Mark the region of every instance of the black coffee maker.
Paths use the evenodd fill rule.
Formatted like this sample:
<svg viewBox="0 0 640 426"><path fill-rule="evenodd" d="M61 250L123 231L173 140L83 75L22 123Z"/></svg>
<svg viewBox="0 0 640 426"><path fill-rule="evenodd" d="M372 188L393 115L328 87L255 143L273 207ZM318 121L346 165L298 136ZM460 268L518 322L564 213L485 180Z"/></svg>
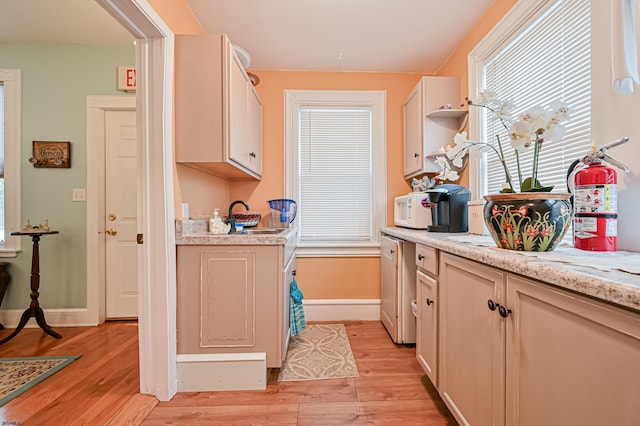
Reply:
<svg viewBox="0 0 640 426"><path fill-rule="evenodd" d="M428 228L428 232L468 232L468 207L467 203L471 197L471 191L465 187L455 184L442 184L426 191L431 205L432 223Z"/></svg>

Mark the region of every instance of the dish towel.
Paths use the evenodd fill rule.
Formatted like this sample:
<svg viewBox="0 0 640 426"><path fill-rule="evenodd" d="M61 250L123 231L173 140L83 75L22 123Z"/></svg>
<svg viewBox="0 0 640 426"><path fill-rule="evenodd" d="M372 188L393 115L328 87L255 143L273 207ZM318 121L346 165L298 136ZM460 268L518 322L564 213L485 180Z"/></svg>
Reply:
<svg viewBox="0 0 640 426"><path fill-rule="evenodd" d="M629 94L634 92L634 83L640 86L640 79L638 69L638 56L637 39L635 23L635 0L612 0L611 41L612 60L613 88L616 92L623 94Z"/></svg>
<svg viewBox="0 0 640 426"><path fill-rule="evenodd" d="M290 333L292 337L302 332L306 327L306 322L303 305L302 301L304 297L303 293L299 289L295 278L293 278L290 291Z"/></svg>

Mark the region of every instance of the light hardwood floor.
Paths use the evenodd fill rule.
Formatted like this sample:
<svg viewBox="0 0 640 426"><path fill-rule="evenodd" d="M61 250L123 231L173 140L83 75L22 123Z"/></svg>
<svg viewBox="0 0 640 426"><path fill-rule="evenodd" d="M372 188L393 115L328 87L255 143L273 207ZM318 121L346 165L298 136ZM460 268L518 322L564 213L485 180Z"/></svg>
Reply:
<svg viewBox="0 0 640 426"><path fill-rule="evenodd" d="M180 393L169 402L157 402L153 397L138 394L137 341L135 323L108 323L100 327L56 329L65 336L58 341L35 329L24 330L13 341L0 347L0 357L73 354L82 353L82 357L42 383L0 408L1 420L23 424L69 424L112 425L136 424L151 425L161 424L278 425L337 425L360 424L397 425L452 425L456 424L417 362L414 348L393 344L380 321L344 322L359 372L358 378L296 382L277 382L277 369L270 372L267 389L263 391Z"/></svg>

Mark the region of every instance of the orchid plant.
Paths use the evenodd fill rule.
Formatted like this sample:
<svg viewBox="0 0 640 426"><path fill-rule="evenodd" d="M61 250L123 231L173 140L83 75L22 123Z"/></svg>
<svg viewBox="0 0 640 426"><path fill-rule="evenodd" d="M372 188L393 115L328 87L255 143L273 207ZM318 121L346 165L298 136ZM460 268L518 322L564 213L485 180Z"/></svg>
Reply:
<svg viewBox="0 0 640 426"><path fill-rule="evenodd" d="M484 108L496 115L502 125L509 134L511 145L514 150L517 170L515 175L511 173L507 165L501 139L496 135L496 144L468 140L466 132L457 133L454 139L455 145L446 152L446 156L436 157L436 163L442 168L435 178L441 181L459 179L458 172L453 168L462 166L464 156L469 152L471 156L478 156L488 152L493 152L501 162L505 175L502 193L525 192L550 192L554 187L544 186L537 179L539 167L539 156L544 141L559 141L564 137L565 131L564 123L568 121L570 109L565 103L558 101L552 102L548 108L536 106L519 115L516 119L509 119L515 106L509 101L499 101L492 92L482 91L476 99L466 99L467 105ZM523 177L519 154L533 148L533 162L531 172L531 176ZM517 179L519 192L514 185L514 175Z"/></svg>

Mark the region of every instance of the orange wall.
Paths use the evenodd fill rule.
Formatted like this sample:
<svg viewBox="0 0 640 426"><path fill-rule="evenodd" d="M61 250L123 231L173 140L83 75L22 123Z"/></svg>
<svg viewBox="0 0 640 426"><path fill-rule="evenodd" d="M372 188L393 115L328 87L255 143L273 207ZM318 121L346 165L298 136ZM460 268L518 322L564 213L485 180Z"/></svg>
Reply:
<svg viewBox="0 0 640 426"><path fill-rule="evenodd" d="M259 182L248 181L230 182L181 166L176 166L176 215L180 213L180 202L189 202L192 216L209 215L213 207L221 207L223 215L226 204L235 199L247 200L252 210L261 211L265 217L268 210L267 199L284 197L284 89L326 90L385 90L387 94L387 169L388 223L392 225L392 201L395 196L408 192L411 186L402 178L403 154L402 103L421 76L417 74L343 73L252 70L260 76L261 82L257 88L263 104L263 179ZM299 258L297 267L299 284L308 299L319 299L380 298L379 258ZM497 0L467 36L439 71L437 75L451 75L460 77L463 97L468 94L467 54L517 1L513 0ZM183 0L148 0L177 35L203 32L197 21L193 19ZM463 173L462 184L468 186L468 177Z"/></svg>
<svg viewBox="0 0 640 426"><path fill-rule="evenodd" d="M519 0L497 0L478 22L475 27L471 30L448 59L438 71L436 75L449 76L456 76L460 78L461 86L461 96L463 100L467 96L474 97L477 93L469 93L468 82L468 55L485 36ZM469 187L468 167L461 174L460 184Z"/></svg>
<svg viewBox="0 0 640 426"><path fill-rule="evenodd" d="M409 192L410 187L403 178L403 148L402 103L421 76L415 74L366 73L308 72L251 70L260 76L261 82L256 88L263 103L263 179L259 182L231 182L231 199L246 199L253 210L261 210L265 215L268 211L267 199L284 197L284 91L288 89L311 90L385 90L387 99L387 168L388 224L392 223L392 201L395 196ZM308 299L341 298L380 298L379 258L299 258L297 262L298 283Z"/></svg>

